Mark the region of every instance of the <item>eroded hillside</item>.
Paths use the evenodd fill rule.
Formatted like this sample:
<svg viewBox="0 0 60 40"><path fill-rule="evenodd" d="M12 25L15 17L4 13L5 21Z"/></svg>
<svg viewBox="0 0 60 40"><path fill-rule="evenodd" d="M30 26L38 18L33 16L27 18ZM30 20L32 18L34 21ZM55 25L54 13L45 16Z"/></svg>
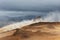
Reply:
<svg viewBox="0 0 60 40"><path fill-rule="evenodd" d="M7 34L5 35L8 35L5 37L0 38L0 40L60 40L60 23L58 22L39 22L41 23L37 23L30 25L26 26L20 29L13 30L8 33L6 31ZM10 34L12 35L10 35L8 36L9 33ZM17 31L16 32L16 30L17 30ZM2 34L2 36L3 36L3 35Z"/></svg>

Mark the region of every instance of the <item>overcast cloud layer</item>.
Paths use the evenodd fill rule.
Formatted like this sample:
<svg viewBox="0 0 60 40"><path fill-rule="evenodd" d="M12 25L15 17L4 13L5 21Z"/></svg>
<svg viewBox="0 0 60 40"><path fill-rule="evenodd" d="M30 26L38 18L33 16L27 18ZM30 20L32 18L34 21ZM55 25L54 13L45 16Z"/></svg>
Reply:
<svg viewBox="0 0 60 40"><path fill-rule="evenodd" d="M43 22L45 21L50 22L60 22L60 11L59 13L60 9L60 0L0 0L0 26L6 25L9 24L16 22L20 22L22 20L31 19L35 17L36 16L41 16L44 21Z"/></svg>
<svg viewBox="0 0 60 40"><path fill-rule="evenodd" d="M60 0L0 0L0 10L10 10L13 11L11 10L16 11L49 11L60 10Z"/></svg>

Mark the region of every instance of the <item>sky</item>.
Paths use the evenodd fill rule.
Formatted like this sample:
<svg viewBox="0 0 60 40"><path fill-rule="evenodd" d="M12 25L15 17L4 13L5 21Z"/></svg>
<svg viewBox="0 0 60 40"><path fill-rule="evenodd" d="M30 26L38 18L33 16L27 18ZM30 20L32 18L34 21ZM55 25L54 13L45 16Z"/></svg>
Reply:
<svg viewBox="0 0 60 40"><path fill-rule="evenodd" d="M49 22L60 22L60 0L0 0L0 25L4 25L9 24L13 22L18 22L22 20L22 18L25 19L27 19L31 18L35 16L42 16L42 20L43 19ZM25 17L26 17L27 18L25 18Z"/></svg>
<svg viewBox="0 0 60 40"><path fill-rule="evenodd" d="M52 12L52 11L60 11L60 0L0 0L0 13L1 15L6 15L12 13L12 14L15 13L16 11L19 11L21 15L21 13L25 15L25 13L23 13L24 11L27 12L28 11L29 13L26 14L32 14L34 12L36 14L35 12ZM30 13L31 11L32 13ZM32 12L32 11L34 11ZM3 12L4 11L4 12ZM6 12L5 11L6 11ZM29 11L30 11L30 12ZM2 13L1 13L2 12ZM6 12L7 12L7 13ZM9 12L9 13L8 12Z"/></svg>
<svg viewBox="0 0 60 40"><path fill-rule="evenodd" d="M4 10L17 11L51 11L60 10L60 0L0 0L0 10Z"/></svg>

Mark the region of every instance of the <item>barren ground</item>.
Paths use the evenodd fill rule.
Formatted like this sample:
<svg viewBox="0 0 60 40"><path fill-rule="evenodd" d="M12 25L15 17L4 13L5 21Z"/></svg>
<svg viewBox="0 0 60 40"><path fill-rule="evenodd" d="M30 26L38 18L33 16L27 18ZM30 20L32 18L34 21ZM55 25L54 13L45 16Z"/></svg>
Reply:
<svg viewBox="0 0 60 40"><path fill-rule="evenodd" d="M2 35L5 33L0 34L0 36L5 36L7 37L4 37L0 38L0 40L60 40L60 23L58 22L42 22L38 23L26 26L20 29L18 29L20 30L16 32L16 30L13 30L9 32L6 32L5 35ZM8 36L6 36L6 35L7 35Z"/></svg>

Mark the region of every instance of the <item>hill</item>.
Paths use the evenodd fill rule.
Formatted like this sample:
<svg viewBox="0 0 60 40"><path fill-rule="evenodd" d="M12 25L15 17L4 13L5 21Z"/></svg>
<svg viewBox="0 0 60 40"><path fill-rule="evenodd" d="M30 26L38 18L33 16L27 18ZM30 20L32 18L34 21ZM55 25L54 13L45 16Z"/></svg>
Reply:
<svg viewBox="0 0 60 40"><path fill-rule="evenodd" d="M26 26L23 27L23 28L10 31L5 33L5 35L6 35L8 36L0 38L0 40L60 40L60 23L58 22L41 22L33 24ZM2 35L0 36L3 36L3 32ZM8 34L9 34L10 35L8 35Z"/></svg>

